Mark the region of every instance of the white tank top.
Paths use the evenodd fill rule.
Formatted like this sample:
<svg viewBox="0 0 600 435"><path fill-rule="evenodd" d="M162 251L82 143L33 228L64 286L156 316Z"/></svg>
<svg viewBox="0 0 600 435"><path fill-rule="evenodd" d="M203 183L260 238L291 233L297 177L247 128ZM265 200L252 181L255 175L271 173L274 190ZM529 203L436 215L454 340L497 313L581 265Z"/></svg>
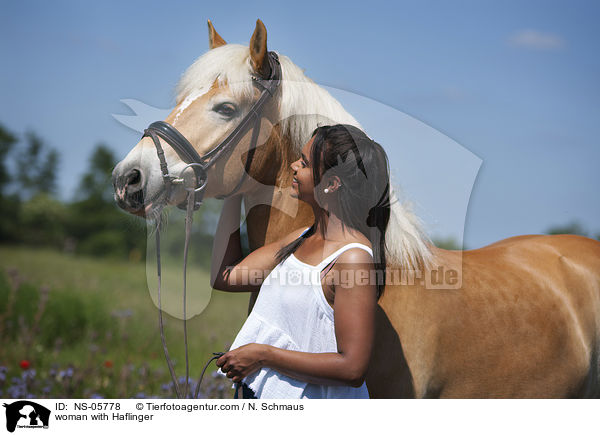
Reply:
<svg viewBox="0 0 600 435"><path fill-rule="evenodd" d="M252 311L229 349L234 349L249 343L261 343L284 349L315 353L338 352L334 326L334 312L324 296L320 276L322 269L345 251L355 247L365 250L372 256L372 250L368 246L358 243L350 243L341 248L314 266L301 262L293 254L275 267L263 282L257 299ZM242 380L255 392L257 398L369 398L365 382L358 388L348 386L333 386L308 383L286 376L270 368L263 368Z"/></svg>

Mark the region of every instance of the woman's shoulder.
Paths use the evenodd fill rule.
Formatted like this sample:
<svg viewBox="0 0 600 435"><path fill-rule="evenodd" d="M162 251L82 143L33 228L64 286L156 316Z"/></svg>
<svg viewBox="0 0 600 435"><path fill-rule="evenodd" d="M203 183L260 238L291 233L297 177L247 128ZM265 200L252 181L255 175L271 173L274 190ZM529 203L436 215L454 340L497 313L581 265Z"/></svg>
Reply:
<svg viewBox="0 0 600 435"><path fill-rule="evenodd" d="M373 252L370 244L366 244L358 242L355 242L360 244L361 246L354 245L350 246L341 253L338 258L341 263L361 263L372 262L373 256ZM368 248L368 250L364 248Z"/></svg>
<svg viewBox="0 0 600 435"><path fill-rule="evenodd" d="M350 241L350 243L358 243L372 249L372 245L370 240L364 236L357 238L354 240Z"/></svg>
<svg viewBox="0 0 600 435"><path fill-rule="evenodd" d="M360 263L371 262L373 257L372 254L373 253L371 241L362 234L357 237L351 237L346 240L344 244L340 246L340 249L347 248L339 255L338 260L342 263Z"/></svg>
<svg viewBox="0 0 600 435"><path fill-rule="evenodd" d="M343 246L346 246L352 244L359 244L367 247L372 250L372 245L370 240L363 234L358 232L359 231L354 231L353 233L349 235L349 236L344 243Z"/></svg>

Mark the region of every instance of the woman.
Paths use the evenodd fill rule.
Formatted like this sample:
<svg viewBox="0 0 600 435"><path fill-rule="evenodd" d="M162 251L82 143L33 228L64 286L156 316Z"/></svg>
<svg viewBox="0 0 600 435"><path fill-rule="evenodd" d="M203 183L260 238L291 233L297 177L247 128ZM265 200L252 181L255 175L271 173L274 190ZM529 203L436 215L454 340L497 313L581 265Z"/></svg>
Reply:
<svg viewBox="0 0 600 435"><path fill-rule="evenodd" d="M292 195L312 206L315 222L310 228L297 230L280 240L262 247L242 258L239 229L232 234L227 226L239 225L240 197L226 199L214 244L211 278L213 288L226 291L260 291L256 304L228 352L217 360L217 364L234 382L242 384L244 397L273 398L368 398L368 392L364 381L373 345L376 302L385 285L385 233L390 215L388 162L384 149L357 128L349 125L318 127L302 150L302 157L290 165L293 172Z"/></svg>

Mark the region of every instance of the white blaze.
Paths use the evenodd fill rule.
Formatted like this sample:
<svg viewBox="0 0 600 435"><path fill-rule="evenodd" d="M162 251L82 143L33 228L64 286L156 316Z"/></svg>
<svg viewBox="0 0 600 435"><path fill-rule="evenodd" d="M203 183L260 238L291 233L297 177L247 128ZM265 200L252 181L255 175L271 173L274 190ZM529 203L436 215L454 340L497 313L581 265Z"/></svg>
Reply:
<svg viewBox="0 0 600 435"><path fill-rule="evenodd" d="M194 101L205 94L206 94L205 88L201 87L196 90L186 97L181 103L178 108L173 123L174 127L179 117Z"/></svg>

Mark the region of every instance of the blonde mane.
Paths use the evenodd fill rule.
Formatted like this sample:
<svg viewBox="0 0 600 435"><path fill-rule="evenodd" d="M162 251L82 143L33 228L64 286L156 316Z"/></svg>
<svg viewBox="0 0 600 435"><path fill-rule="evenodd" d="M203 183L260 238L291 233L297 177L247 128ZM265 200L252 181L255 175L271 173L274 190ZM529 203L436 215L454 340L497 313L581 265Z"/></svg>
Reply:
<svg viewBox="0 0 600 435"><path fill-rule="evenodd" d="M297 66L286 56L279 54L283 78L279 100L280 122L283 134L289 135L292 145L299 150L309 139L314 129L320 126L342 123L362 127L326 90L316 84ZM248 46L233 44L227 44L220 47L210 50L195 61L184 73L176 88L176 103L180 104L186 97L207 91L216 80L220 84L226 84L235 96L249 98L256 92L251 79L252 70ZM427 238L416 215L398 201L392 185L392 206L390 220L386 236L386 252L388 265L395 265L407 270L419 268L430 263L431 257Z"/></svg>

